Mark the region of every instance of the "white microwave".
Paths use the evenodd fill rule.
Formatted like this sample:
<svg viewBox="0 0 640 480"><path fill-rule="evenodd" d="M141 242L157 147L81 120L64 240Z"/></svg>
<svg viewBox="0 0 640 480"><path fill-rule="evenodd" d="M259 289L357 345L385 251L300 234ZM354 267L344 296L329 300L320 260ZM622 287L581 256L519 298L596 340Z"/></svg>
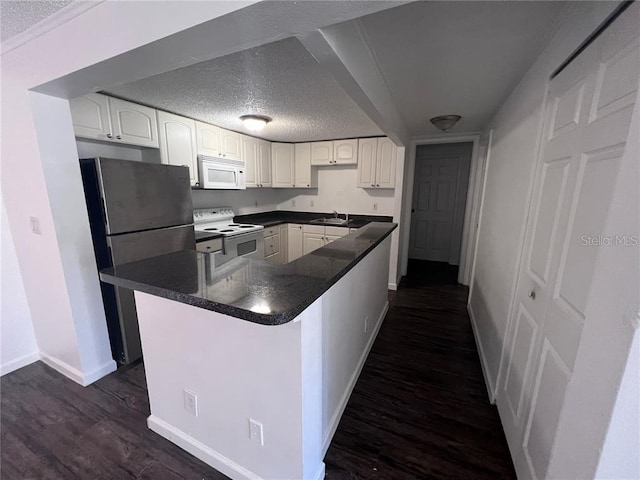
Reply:
<svg viewBox="0 0 640 480"><path fill-rule="evenodd" d="M245 168L244 162L240 161L223 158L206 156L207 155L198 155L200 187L204 189L246 189Z"/></svg>

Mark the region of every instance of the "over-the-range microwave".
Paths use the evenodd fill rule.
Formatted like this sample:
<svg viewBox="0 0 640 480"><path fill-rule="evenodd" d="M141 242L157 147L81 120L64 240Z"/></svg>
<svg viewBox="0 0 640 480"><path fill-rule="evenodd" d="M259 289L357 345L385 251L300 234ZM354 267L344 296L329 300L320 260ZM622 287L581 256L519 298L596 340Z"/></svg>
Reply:
<svg viewBox="0 0 640 480"><path fill-rule="evenodd" d="M200 187L204 189L246 189L245 169L244 162L225 158L202 155L198 155L198 160Z"/></svg>

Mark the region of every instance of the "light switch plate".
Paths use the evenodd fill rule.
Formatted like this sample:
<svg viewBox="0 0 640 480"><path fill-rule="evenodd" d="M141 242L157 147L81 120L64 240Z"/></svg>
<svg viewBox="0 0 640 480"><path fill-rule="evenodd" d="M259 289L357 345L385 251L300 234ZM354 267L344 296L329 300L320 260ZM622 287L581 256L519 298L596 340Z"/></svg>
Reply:
<svg viewBox="0 0 640 480"><path fill-rule="evenodd" d="M197 394L185 388L183 394L184 406L185 410L192 415L197 417L198 413Z"/></svg>
<svg viewBox="0 0 640 480"><path fill-rule="evenodd" d="M263 425L259 422L250 418L249 420L250 434L250 438L254 441L260 443L261 446L264 446Z"/></svg>

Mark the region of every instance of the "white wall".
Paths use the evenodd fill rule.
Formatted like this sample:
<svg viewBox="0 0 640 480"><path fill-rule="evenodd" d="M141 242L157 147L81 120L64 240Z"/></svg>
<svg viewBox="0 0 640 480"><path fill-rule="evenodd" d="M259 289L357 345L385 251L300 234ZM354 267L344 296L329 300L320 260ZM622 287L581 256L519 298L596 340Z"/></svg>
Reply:
<svg viewBox="0 0 640 480"><path fill-rule="evenodd" d="M1 235L0 296L0 376L13 371L38 359L39 355L32 324L31 317L24 289L22 276L18 264L13 240L8 225L4 203L2 201L0 224Z"/></svg>
<svg viewBox="0 0 640 480"><path fill-rule="evenodd" d="M285 198L278 204L278 209L282 210L320 212L331 212L336 210L340 213L383 215L394 216L394 197L397 189L363 189L357 187L357 166L345 166L318 167L318 189L284 189ZM373 207L377 203L377 209Z"/></svg>
<svg viewBox="0 0 640 480"><path fill-rule="evenodd" d="M469 303L469 309L479 335L478 340L490 390L495 391L503 343L512 300L526 223L527 211L537 154L537 146L542 126L541 121L542 110L548 77L598 25L616 5L612 2L584 2L575 4L570 10L570 14L492 120L487 128L493 129L490 161L486 173L486 183L477 243L477 254L475 258L475 275L472 281Z"/></svg>
<svg viewBox="0 0 640 480"><path fill-rule="evenodd" d="M192 190L192 199L194 208L201 208L221 206L231 206L237 215L249 214L277 210L279 204L286 195L286 191L281 189L261 188L252 188L244 190Z"/></svg>

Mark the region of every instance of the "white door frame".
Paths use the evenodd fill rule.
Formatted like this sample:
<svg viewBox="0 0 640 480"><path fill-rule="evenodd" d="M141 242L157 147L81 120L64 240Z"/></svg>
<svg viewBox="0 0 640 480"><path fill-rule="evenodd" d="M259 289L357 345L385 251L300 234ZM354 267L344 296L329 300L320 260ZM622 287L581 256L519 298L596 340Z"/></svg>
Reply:
<svg viewBox="0 0 640 480"><path fill-rule="evenodd" d="M470 286L472 282L471 274L473 262L475 239L470 237L472 222L472 212L479 210L472 208L480 203L482 189L475 188L477 183L482 181L478 172L478 155L480 136L479 132L453 136L446 135L411 139L409 161L406 167L408 171L405 188L407 189L404 199L403 210L409 214L403 216L410 225L410 215L412 206L415 169L415 162L417 147L422 145L456 143L473 143L472 150L464 218L460 258L460 266L458 276L458 282ZM405 233L402 262L402 274L406 275L408 262L410 234L410 226L408 226ZM472 236L477 235L477 228Z"/></svg>

